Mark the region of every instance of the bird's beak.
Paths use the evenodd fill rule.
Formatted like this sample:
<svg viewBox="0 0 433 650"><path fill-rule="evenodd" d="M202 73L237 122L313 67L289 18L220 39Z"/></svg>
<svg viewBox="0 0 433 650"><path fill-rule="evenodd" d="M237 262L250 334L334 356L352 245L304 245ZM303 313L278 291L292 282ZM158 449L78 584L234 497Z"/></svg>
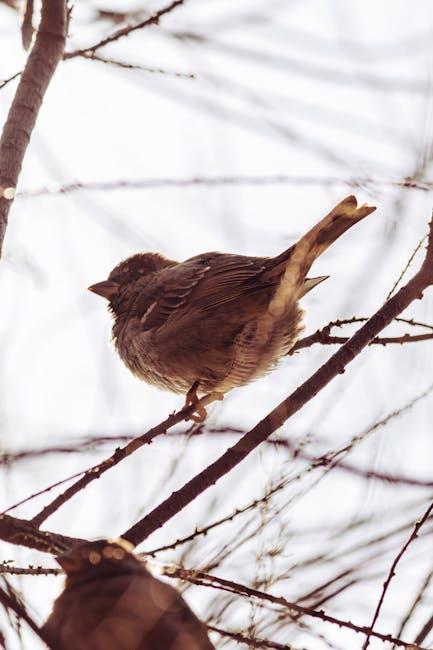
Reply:
<svg viewBox="0 0 433 650"><path fill-rule="evenodd" d="M95 284L88 287L88 290L105 298L110 301L117 293L120 285L118 283L111 280L106 280Z"/></svg>

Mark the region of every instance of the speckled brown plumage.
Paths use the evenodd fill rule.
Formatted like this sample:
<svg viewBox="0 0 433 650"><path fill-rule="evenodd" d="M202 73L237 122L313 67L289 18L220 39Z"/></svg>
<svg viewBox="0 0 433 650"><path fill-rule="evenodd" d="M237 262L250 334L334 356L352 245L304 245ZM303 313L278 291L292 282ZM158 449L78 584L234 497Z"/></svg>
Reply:
<svg viewBox="0 0 433 650"><path fill-rule="evenodd" d="M357 207L356 197L350 196L345 199L293 246L275 258L253 257L212 252L199 255L179 263L154 253L137 254L119 264L110 274L108 280L92 286L91 290L107 298L114 318L113 340L121 358L134 374L149 383L179 393L186 393L194 382L199 382L200 393L215 391L224 393L264 375L293 347L302 329L302 313L297 301L309 290L325 278L305 278L312 264L325 249L349 228L376 209L368 206Z"/></svg>
<svg viewBox="0 0 433 650"><path fill-rule="evenodd" d="M53 610L44 627L45 632L56 650L212 650L213 646L208 637L206 629L174 588L152 576L143 563L128 550L127 543L121 540L114 542L101 540L84 544L57 558L66 573L65 588L54 604Z"/></svg>

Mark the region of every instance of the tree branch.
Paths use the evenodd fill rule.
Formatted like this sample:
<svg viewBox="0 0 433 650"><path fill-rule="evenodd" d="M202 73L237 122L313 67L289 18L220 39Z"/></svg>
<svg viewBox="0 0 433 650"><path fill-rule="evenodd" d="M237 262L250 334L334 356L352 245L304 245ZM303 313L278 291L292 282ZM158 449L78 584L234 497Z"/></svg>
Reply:
<svg viewBox="0 0 433 650"><path fill-rule="evenodd" d="M383 585L382 591L377 605L374 614L370 627L370 630L366 637L362 650L368 650L370 639L373 633L373 629L377 621L388 589L392 579L395 574L397 566L402 557L406 552L409 546L418 536L420 530L423 525L429 518L433 510L433 501L427 509L421 518L416 522L411 534L393 561L386 579Z"/></svg>
<svg viewBox="0 0 433 650"><path fill-rule="evenodd" d="M74 483L45 507L31 520L34 526L39 527L43 522L76 494L92 482L97 479L107 471L115 466L134 452L146 444L150 444L158 435L165 434L167 430L183 420L187 419L195 409L195 405L186 406L178 412L170 415L161 423L152 428L144 434L140 435L129 442L122 448L117 448L111 456L100 463L91 467Z"/></svg>
<svg viewBox="0 0 433 650"><path fill-rule="evenodd" d="M379 187L397 187L428 192L433 191L433 181L410 180L404 179L400 180L386 179L377 179L357 177L350 178L346 177L297 176L282 174L265 175L233 176L202 176L178 178L160 178L120 179L109 181L97 181L93 182L77 181L59 186L45 187L19 192L18 197L23 198L31 198L35 196L63 194L82 190L87 191L112 191L126 189L158 189L167 187L184 188L195 186L214 187L243 185L257 186L280 185L303 186L324 186L328 187L343 185L352 188L356 188L368 186ZM4 85L20 74L20 72L4 82ZM101 61L102 57L93 57L84 57Z"/></svg>
<svg viewBox="0 0 433 650"><path fill-rule="evenodd" d="M338 336L331 336L325 328L299 340L289 353L292 354L297 351L304 348L310 347L315 344L328 345L340 345L348 342L350 337ZM385 346L389 344L397 344L401 345L409 343L421 342L433 339L433 331L432 333L413 335L405 334L400 336L390 337L375 337L371 342L370 340L369 345L380 345Z"/></svg>
<svg viewBox="0 0 433 650"><path fill-rule="evenodd" d="M54 554L59 554L64 552L85 541L79 538L74 538L51 532L45 531L40 531L29 521L4 514L0 516L0 539L11 544L20 545L43 552Z"/></svg>
<svg viewBox="0 0 433 650"><path fill-rule="evenodd" d="M29 614L23 603L21 603L13 592L9 593L7 591L0 587L0 602L7 610L11 610L16 614L19 619L23 619L32 630L36 636L46 644L48 648L53 648L47 635L44 630L39 628L33 619Z"/></svg>
<svg viewBox="0 0 433 650"><path fill-rule="evenodd" d="M125 27L116 31L104 39L93 45L86 48L80 49L70 52L65 53L64 59L68 59L93 53L97 50L128 35L137 30L150 26L158 24L161 17L169 13L184 3L184 0L174 0L169 5L156 12L144 20L136 24Z"/></svg>
<svg viewBox="0 0 433 650"><path fill-rule="evenodd" d="M361 626L349 621L331 616L327 614L323 611L300 605L297 603L291 602L281 596L276 596L247 586L234 581L228 580L197 570L189 570L182 567L168 567L161 572L168 577L177 578L190 582L197 585L211 587L232 593L239 596L256 599L273 603L298 614L309 616L340 627L351 630L356 633L365 634L369 633L374 637L384 642L391 642L398 646L406 648L409 650L425 650L419 646L406 642L401 639L395 638L388 634L379 633L372 630L366 626Z"/></svg>
<svg viewBox="0 0 433 650"><path fill-rule="evenodd" d="M47 88L57 66L63 55L67 29L66 6L64 0L43 0L42 7L41 19L35 42L29 56L14 97L0 140L0 255L7 225L9 211L11 206L26 150Z"/></svg>
<svg viewBox="0 0 433 650"><path fill-rule="evenodd" d="M179 490L175 492L147 515L121 535L136 546L162 526L196 498L239 464L286 421L297 412L338 375L344 373L346 367L384 328L415 300L422 298L424 290L433 284L433 219L430 223L427 251L423 264L417 274L391 298L321 367L307 380L251 430L214 462L188 482Z"/></svg>
<svg viewBox="0 0 433 650"><path fill-rule="evenodd" d="M296 650L290 645L283 644L262 638L248 637L240 632L225 630L207 623L207 629L215 632L224 637L232 639L237 643L262 650L268 649L277 650Z"/></svg>

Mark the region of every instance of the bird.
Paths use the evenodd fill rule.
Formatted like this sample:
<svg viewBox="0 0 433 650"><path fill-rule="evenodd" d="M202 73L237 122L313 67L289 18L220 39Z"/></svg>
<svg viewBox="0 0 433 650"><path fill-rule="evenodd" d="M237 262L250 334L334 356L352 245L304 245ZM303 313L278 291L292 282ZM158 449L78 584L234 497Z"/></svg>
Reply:
<svg viewBox="0 0 433 650"><path fill-rule="evenodd" d="M293 245L275 257L256 257L216 252L202 253L179 263L158 253L137 253L119 263L110 273L107 279L87 287L90 291L105 298L113 318L112 339L120 357L134 375L152 385L178 393L186 394L186 406L196 405L191 419L200 422L206 417L206 405L221 398L231 389L242 386L268 373L294 346L303 330L303 312L298 303L305 294L329 276L308 278L307 274L316 258L345 232L377 208L366 204L359 206L355 196L349 195Z"/></svg>
<svg viewBox="0 0 433 650"><path fill-rule="evenodd" d="M156 578L149 572L144 563L133 554L131 544L124 539L110 540L104 539L81 544L57 557L58 562L65 572L66 578L64 589L54 603L52 611L42 629L52 648L60 650L211 650L215 647L210 641L205 626L192 611L176 589Z"/></svg>

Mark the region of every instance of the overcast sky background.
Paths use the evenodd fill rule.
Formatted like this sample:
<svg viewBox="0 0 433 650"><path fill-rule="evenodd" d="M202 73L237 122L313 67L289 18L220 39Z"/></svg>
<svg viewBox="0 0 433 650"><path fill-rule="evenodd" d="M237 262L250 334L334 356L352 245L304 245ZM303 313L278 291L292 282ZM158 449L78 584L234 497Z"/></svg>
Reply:
<svg viewBox="0 0 433 650"><path fill-rule="evenodd" d="M18 195L11 211L0 275L1 307L0 417L3 452L77 443L86 436L142 433L182 405L181 398L142 384L125 369L110 344L110 321L103 300L85 290L88 285L103 279L120 260L138 251L158 251L179 260L210 250L270 256L283 251L349 192L379 209L335 244L314 266L314 274L332 277L304 299L307 334L335 319L369 315L381 305L426 230L432 206L431 192L395 187L392 182L407 176L431 180L433 108L432 100L433 18L429 1L275 1L186 0L185 5L162 20L160 27L138 31L100 51L105 57L163 69L171 74L151 74L78 58L62 62L47 93L23 166ZM323 471L318 469L287 488L278 501L289 505L252 540L243 544L215 569L215 574L251 584L257 571L288 573L268 591L295 600L335 572L362 560L343 554L344 548L419 517L427 507L430 491L363 480L336 470L312 487ZM432 342L402 346L370 347L278 433L301 443L313 454L325 453L427 390L432 382ZM202 438L167 437L156 440L74 498L46 523L47 529L87 538L117 535L219 455L234 437ZM143 551L170 542L260 496L271 482L298 473L306 464L282 449L262 448L139 547ZM430 480L433 453L431 395L357 446L348 458L355 466ZM325 361L334 348L315 346L287 359L269 377L233 392L210 410L209 426L251 427ZM0 509L107 456L114 444L90 452L47 456L2 467ZM391 561L407 537L410 527L392 538L364 567L364 577L324 606L326 611L359 624L369 624ZM431 567L431 523L402 563L388 593L377 629L393 633ZM99 2L75 3L67 50L92 44L116 28L111 22L96 20L96 9L134 10L161 7L162 3ZM59 193L57 188L74 182L95 183L202 177L269 177L287 175L294 182L107 189ZM317 630L336 648L361 648L363 638L310 620L306 629L291 628L268 635L273 640L312 650L328 647ZM8 78L24 66L17 12L0 4L0 79ZM159 556L160 561L181 561L193 568L204 567L225 539L239 536L243 520L200 540L184 559L181 548ZM25 577L18 583L38 621L46 616L61 585L61 578ZM2 544L2 558L23 567L30 563L54 566L52 557ZM185 596L200 616L206 617L215 593L191 586ZM432 593L428 591L404 638L410 641L431 613ZM433 293L409 309L406 317L433 324ZM284 522L287 546L271 568L269 556L257 561L278 537ZM47 494L14 511L17 516L30 517L53 497ZM250 620L245 602L224 621L229 630ZM0 91L0 112L3 123L17 84L13 81ZM303 560L333 549L335 562L302 567ZM332 536L348 525L354 529L336 544ZM355 191L345 182L356 177L364 180ZM404 333L409 327L395 324L387 332ZM236 647L214 635L218 648ZM37 642L26 635L24 647L37 648ZM419 252L409 275L423 258ZM19 647L11 634L10 647ZM372 640L371 649L384 646Z"/></svg>

